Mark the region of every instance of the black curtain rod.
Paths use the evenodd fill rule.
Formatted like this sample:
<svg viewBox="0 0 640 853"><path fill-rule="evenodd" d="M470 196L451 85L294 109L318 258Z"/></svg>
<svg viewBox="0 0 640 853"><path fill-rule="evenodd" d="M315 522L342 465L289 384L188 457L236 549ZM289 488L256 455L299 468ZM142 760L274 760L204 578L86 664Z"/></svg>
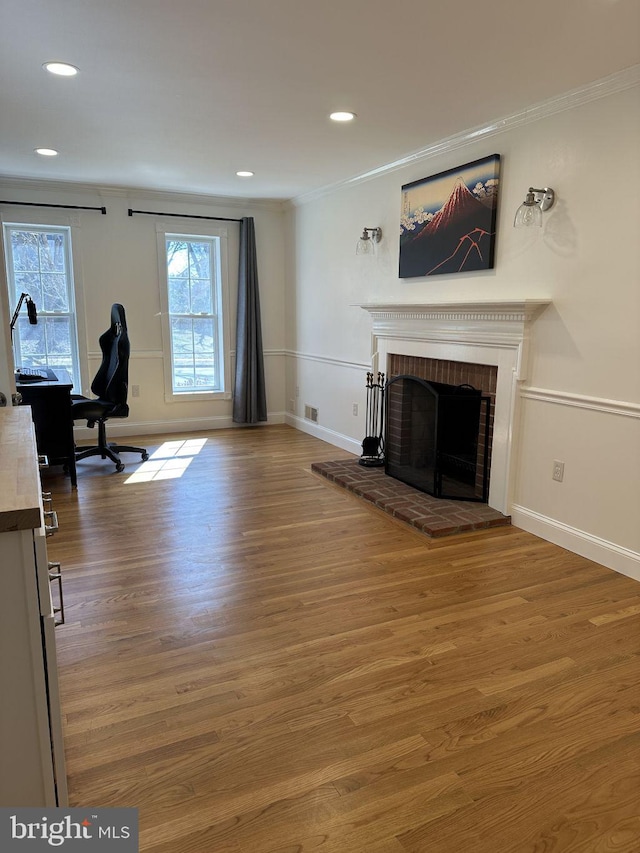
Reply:
<svg viewBox="0 0 640 853"><path fill-rule="evenodd" d="M134 214L145 214L166 217L191 218L197 219L223 221L234 222L240 222L243 220L236 218L196 215L160 212L143 210L137 210L129 209L127 214L131 217Z"/></svg>
<svg viewBox="0 0 640 853"><path fill-rule="evenodd" d="M106 215L106 207L96 207L73 205L58 204L36 203L1 200L0 204L27 206L33 206L51 208L60 208L78 210L90 210L99 211L104 215Z"/></svg>

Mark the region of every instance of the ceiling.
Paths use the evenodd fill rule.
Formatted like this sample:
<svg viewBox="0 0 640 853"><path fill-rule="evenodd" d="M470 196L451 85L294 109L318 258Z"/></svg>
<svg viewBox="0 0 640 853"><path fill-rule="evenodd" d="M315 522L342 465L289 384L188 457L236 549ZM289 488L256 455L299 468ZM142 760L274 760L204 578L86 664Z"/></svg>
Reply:
<svg viewBox="0 0 640 853"><path fill-rule="evenodd" d="M636 0L400 0L77 0L0 0L0 176L260 199L292 199L376 169L444 139L606 77L640 63L640 3ZM81 74L69 79L47 75L41 64L55 58L78 66ZM327 114L336 109L353 110L358 118L348 125L331 123ZM41 158L33 152L39 145L59 150L57 158ZM253 179L237 178L238 169L253 170Z"/></svg>

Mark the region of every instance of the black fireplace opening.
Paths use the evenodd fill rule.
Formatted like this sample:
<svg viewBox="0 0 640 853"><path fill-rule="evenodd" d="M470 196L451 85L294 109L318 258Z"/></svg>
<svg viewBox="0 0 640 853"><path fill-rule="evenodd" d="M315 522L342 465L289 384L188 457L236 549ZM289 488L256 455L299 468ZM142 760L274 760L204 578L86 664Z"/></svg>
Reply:
<svg viewBox="0 0 640 853"><path fill-rule="evenodd" d="M385 470L387 474L433 496L440 498L486 502L488 498L488 447L490 398L470 385L453 385L425 380L412 375L400 375L390 380L386 387ZM486 438L480 443L481 428Z"/></svg>

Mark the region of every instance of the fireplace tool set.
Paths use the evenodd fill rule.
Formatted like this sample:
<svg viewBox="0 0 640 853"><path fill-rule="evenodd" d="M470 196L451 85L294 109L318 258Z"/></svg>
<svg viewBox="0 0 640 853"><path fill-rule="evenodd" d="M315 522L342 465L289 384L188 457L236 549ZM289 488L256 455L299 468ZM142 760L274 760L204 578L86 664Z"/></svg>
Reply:
<svg viewBox="0 0 640 853"><path fill-rule="evenodd" d="M384 441L383 437L384 425L384 402L385 396L384 373L378 372L376 378L372 372L367 372L366 389L367 396L366 407L366 436L362 443L362 454L359 460L359 464L364 466L377 467L384 465Z"/></svg>

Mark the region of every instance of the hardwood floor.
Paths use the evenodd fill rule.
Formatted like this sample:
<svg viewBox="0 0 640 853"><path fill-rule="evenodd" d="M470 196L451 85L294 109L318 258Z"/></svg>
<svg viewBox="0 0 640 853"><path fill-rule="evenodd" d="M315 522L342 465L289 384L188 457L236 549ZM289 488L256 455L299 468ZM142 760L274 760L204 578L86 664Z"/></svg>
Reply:
<svg viewBox="0 0 640 853"><path fill-rule="evenodd" d="M50 542L50 557L62 560L67 622L57 632L71 806L138 806L141 850L150 853L387 853L636 853L640 848L640 584L514 528L487 530L432 542L309 472L311 462L347 457L338 449L284 426L164 437L176 443L152 481L126 482L141 465L130 455L123 475L99 459L80 462L77 495L61 476L49 477L62 530ZM164 439L131 439L156 451Z"/></svg>

